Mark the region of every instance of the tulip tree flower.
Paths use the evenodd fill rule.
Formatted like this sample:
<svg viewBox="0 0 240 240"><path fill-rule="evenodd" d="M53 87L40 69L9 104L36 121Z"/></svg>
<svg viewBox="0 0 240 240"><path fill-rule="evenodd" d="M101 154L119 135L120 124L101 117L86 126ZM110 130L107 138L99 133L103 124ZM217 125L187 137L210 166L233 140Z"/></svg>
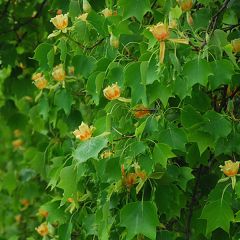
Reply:
<svg viewBox="0 0 240 240"><path fill-rule="evenodd" d="M232 182L232 187L234 190L236 182L236 178L239 168L239 162L234 162L231 160L227 160L229 161L225 161L225 165L223 166L221 165L219 166L221 170L227 177L228 178L220 179L219 182L223 182L228 180L230 177Z"/></svg>
<svg viewBox="0 0 240 240"><path fill-rule="evenodd" d="M73 133L77 139L81 140L82 141L89 140L87 139L91 138L93 132L95 128L92 126L89 127L88 125L83 122L81 124Z"/></svg>
<svg viewBox="0 0 240 240"><path fill-rule="evenodd" d="M43 237L47 236L49 232L48 225L46 223L42 223L41 225L34 229L38 232L39 235Z"/></svg>
<svg viewBox="0 0 240 240"><path fill-rule="evenodd" d="M65 80L65 78L66 74L64 68L63 70L63 65L61 64L58 65L53 68L53 70L52 75L54 79L55 80L61 82Z"/></svg>
<svg viewBox="0 0 240 240"><path fill-rule="evenodd" d="M114 100L119 98L121 93L121 92L120 88L117 83L113 84L111 86L107 86L103 91L103 93L106 99L107 98L109 100Z"/></svg>
<svg viewBox="0 0 240 240"><path fill-rule="evenodd" d="M236 39L235 39L231 41L232 49L233 47L233 52L238 53L240 52L240 38Z"/></svg>
<svg viewBox="0 0 240 240"><path fill-rule="evenodd" d="M53 33L52 33L47 37L50 38L57 36L62 32L65 33L67 32L68 20L68 13L66 14L60 14L51 19L50 21L58 30L53 31Z"/></svg>
<svg viewBox="0 0 240 240"><path fill-rule="evenodd" d="M66 29L68 25L68 12L67 14L63 14L65 15L61 14L56 16L57 17L51 18L50 22L52 22L55 27L59 30L64 31L62 32L66 32Z"/></svg>
<svg viewBox="0 0 240 240"><path fill-rule="evenodd" d="M167 24L163 23L159 23L155 25L154 25L149 28L149 30L153 35L159 42L160 44L159 55L159 59L160 63L163 63L165 54L165 43L167 40L176 43L187 44L189 43L188 39L170 39L169 36L170 36L169 27Z"/></svg>
<svg viewBox="0 0 240 240"><path fill-rule="evenodd" d="M34 73L32 77L32 79L36 87L41 90L47 87L48 81L47 81L42 73Z"/></svg>

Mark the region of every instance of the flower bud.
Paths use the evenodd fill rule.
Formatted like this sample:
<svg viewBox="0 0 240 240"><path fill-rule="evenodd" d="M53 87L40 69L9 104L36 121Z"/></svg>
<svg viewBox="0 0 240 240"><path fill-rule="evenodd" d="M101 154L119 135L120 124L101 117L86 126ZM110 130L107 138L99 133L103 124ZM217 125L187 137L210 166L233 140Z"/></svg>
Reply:
<svg viewBox="0 0 240 240"><path fill-rule="evenodd" d="M64 30L68 25L68 14L60 14L53 18L51 18L50 22L52 22L55 27L60 30Z"/></svg>
<svg viewBox="0 0 240 240"><path fill-rule="evenodd" d="M169 29L167 25L163 23L159 23L156 25L154 25L150 27L150 31L153 35L158 41L166 41L164 40L168 39L169 35Z"/></svg>
<svg viewBox="0 0 240 240"><path fill-rule="evenodd" d="M119 86L117 84L116 82L116 84L112 84L112 86L110 86L106 87L103 91L103 93L106 99L107 98L109 100L113 100L119 98L121 93Z"/></svg>
<svg viewBox="0 0 240 240"><path fill-rule="evenodd" d="M113 11L111 9L105 8L106 9L102 10L102 14L103 14L105 18L109 17L113 15Z"/></svg>
<svg viewBox="0 0 240 240"><path fill-rule="evenodd" d="M90 12L92 8L91 7L91 6L87 0L83 0L83 11L88 13L89 12Z"/></svg>
<svg viewBox="0 0 240 240"><path fill-rule="evenodd" d="M124 181L123 179L125 186L126 184L126 187L130 189L136 182L136 177L137 177L135 173L128 173L126 177L124 177Z"/></svg>
<svg viewBox="0 0 240 240"><path fill-rule="evenodd" d="M180 6L183 12L184 10L184 12L187 11L191 10L191 9L193 5L193 1L191 0L182 0L180 1L179 2Z"/></svg>
<svg viewBox="0 0 240 240"><path fill-rule="evenodd" d="M190 13L191 12L187 12L187 21L190 26L193 25L193 19Z"/></svg>
<svg viewBox="0 0 240 240"><path fill-rule="evenodd" d="M82 140L80 141L84 141L90 138L91 138L92 134L94 130L94 127L92 126L89 127L88 125L83 122L81 124L73 133L77 139Z"/></svg>
<svg viewBox="0 0 240 240"><path fill-rule="evenodd" d="M231 41L231 44L233 48L233 51L236 53L240 52L240 38L236 39L235 39Z"/></svg>
<svg viewBox="0 0 240 240"><path fill-rule="evenodd" d="M58 9L56 14L59 15L63 14L62 13L62 9Z"/></svg>
<svg viewBox="0 0 240 240"><path fill-rule="evenodd" d="M149 109L147 108L143 105L139 105L137 106L136 106L134 110L134 114L135 118L143 118L149 115L150 113Z"/></svg>
<svg viewBox="0 0 240 240"><path fill-rule="evenodd" d="M12 140L12 144L14 148L14 149L18 149L23 145L23 141L21 139L17 139L13 141Z"/></svg>
<svg viewBox="0 0 240 240"><path fill-rule="evenodd" d="M67 202L72 203L74 202L73 197L72 199L71 197L67 199Z"/></svg>
<svg viewBox="0 0 240 240"><path fill-rule="evenodd" d="M53 68L53 70L52 75L55 80L58 81L63 81L65 78L65 70L63 69L63 65L61 64L58 65Z"/></svg>
<svg viewBox="0 0 240 240"><path fill-rule="evenodd" d="M27 208L30 204L29 200L27 199L22 199L20 202L23 206Z"/></svg>
<svg viewBox="0 0 240 240"><path fill-rule="evenodd" d="M48 235L49 231L48 227L46 223L42 223L41 225L34 229L38 232L39 235L43 237L47 235Z"/></svg>
<svg viewBox="0 0 240 240"><path fill-rule="evenodd" d="M119 38L118 38L112 34L111 33L110 40L110 44L112 47L117 48L119 47Z"/></svg>
<svg viewBox="0 0 240 240"><path fill-rule="evenodd" d="M19 214L15 216L15 220L18 225L22 220L22 218L21 214Z"/></svg>
<svg viewBox="0 0 240 240"><path fill-rule="evenodd" d="M38 214L39 216L47 218L48 216L48 211L45 210L41 208L38 210Z"/></svg>
<svg viewBox="0 0 240 240"><path fill-rule="evenodd" d="M239 168L239 162L234 162L231 160L227 160L229 161L225 161L225 165L224 166L220 165L221 171L223 171L226 176L231 177L235 176L238 172Z"/></svg>
<svg viewBox="0 0 240 240"><path fill-rule="evenodd" d="M13 133L14 133L14 135L16 138L21 136L22 134L21 130L17 129L15 129Z"/></svg>

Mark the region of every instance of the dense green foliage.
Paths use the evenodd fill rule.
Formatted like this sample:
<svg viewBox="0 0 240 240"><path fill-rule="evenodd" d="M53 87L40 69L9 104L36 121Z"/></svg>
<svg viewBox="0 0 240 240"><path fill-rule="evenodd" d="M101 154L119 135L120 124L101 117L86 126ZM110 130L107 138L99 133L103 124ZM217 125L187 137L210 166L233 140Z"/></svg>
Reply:
<svg viewBox="0 0 240 240"><path fill-rule="evenodd" d="M0 240L35 239L95 239L104 240L111 239L208 240L236 240L240 238L240 184L237 164L222 172L219 166L228 160L237 161L240 157L240 23L240 0L198 0L191 4L192 0L89 0L39 1L21 0L0 0L0 168ZM159 35L159 28L163 29L163 33Z"/></svg>

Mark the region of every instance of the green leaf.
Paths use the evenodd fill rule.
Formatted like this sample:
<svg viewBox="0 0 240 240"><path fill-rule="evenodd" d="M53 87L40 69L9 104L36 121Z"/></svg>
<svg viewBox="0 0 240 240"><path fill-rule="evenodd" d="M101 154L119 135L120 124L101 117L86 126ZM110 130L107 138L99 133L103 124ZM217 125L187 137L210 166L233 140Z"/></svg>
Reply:
<svg viewBox="0 0 240 240"><path fill-rule="evenodd" d="M54 103L59 109L63 109L66 115L70 115L69 114L71 110L71 106L73 102L72 96L70 94L66 89L63 89L57 92L56 93L54 97Z"/></svg>
<svg viewBox="0 0 240 240"><path fill-rule="evenodd" d="M60 207L60 205L59 201L49 201L51 202L47 202L39 208L46 210L47 212L48 210L48 216L47 221L50 223L54 223L58 222L60 224L64 223L66 220L67 215L64 210L66 209L64 207Z"/></svg>
<svg viewBox="0 0 240 240"><path fill-rule="evenodd" d="M136 138L140 141L141 137L146 126L147 120L147 119L143 122L142 122L140 126L136 128L135 133Z"/></svg>
<svg viewBox="0 0 240 240"><path fill-rule="evenodd" d="M175 218L180 216L180 212L182 208L183 208L185 203L182 192L176 185L172 184L168 184L166 185L158 185L157 189L155 193L156 204L160 215L165 214L167 219Z"/></svg>
<svg viewBox="0 0 240 240"><path fill-rule="evenodd" d="M204 121L205 123L202 129L203 131L211 134L214 138L216 140L221 137L227 137L230 133L232 129L231 122L225 118L226 117L221 114L217 113L214 111L209 111L205 114L204 115Z"/></svg>
<svg viewBox="0 0 240 240"><path fill-rule="evenodd" d="M81 10L80 4L79 0L71 0L69 6L69 13L70 17L74 19L76 17L78 17L79 13Z"/></svg>
<svg viewBox="0 0 240 240"><path fill-rule="evenodd" d="M185 151L185 145L187 142L187 138L185 133L183 129L179 128L172 127L162 131L159 134L159 141L166 144L170 146L174 149L183 151L184 153Z"/></svg>
<svg viewBox="0 0 240 240"><path fill-rule="evenodd" d="M209 63L206 60L202 59L196 59L186 63L183 68L183 73L187 79L189 83L189 85L193 86L194 85L197 83L202 84L200 85L206 86L208 82L208 77L213 74Z"/></svg>
<svg viewBox="0 0 240 240"><path fill-rule="evenodd" d="M142 62L140 67L141 73L142 83L148 85L148 84L152 84L154 81L158 79L157 68L157 64L156 59L153 54L153 56L148 60L150 61L144 61Z"/></svg>
<svg viewBox="0 0 240 240"><path fill-rule="evenodd" d="M153 159L155 163L160 163L165 169L167 165L167 162L168 158L172 158L177 156L171 151L171 147L165 144L161 143L157 144L156 144L153 151Z"/></svg>
<svg viewBox="0 0 240 240"><path fill-rule="evenodd" d="M70 222L62 225L58 227L58 230L59 240L71 240L71 236L73 225L71 222L70 220Z"/></svg>
<svg viewBox="0 0 240 240"><path fill-rule="evenodd" d="M73 56L72 63L75 69L75 73L78 74L79 74L86 78L92 73L96 66L96 59L91 56L79 55Z"/></svg>
<svg viewBox="0 0 240 240"><path fill-rule="evenodd" d="M131 93L132 105L135 105L142 100L143 104L146 105L147 105L146 91L145 86L141 84L141 83L140 62L135 63L131 63L126 66L124 70L125 74L124 73L126 85L131 88Z"/></svg>
<svg viewBox="0 0 240 240"><path fill-rule="evenodd" d="M228 34L222 30L218 29L217 28L214 32L214 33L209 42L209 47L210 47L212 52L214 53L217 58L217 59L221 59L223 54L223 47L227 45L229 43L227 39L228 38Z"/></svg>
<svg viewBox="0 0 240 240"><path fill-rule="evenodd" d="M40 68L44 71L45 70L49 70L50 66L49 65L48 53L53 49L53 46L51 44L45 43L40 44L37 48L36 48L34 52L35 52L34 56L32 57L39 62L39 64ZM51 66L51 63L50 64Z"/></svg>
<svg viewBox="0 0 240 240"><path fill-rule="evenodd" d="M58 48L59 48L61 53L60 56L60 60L63 62L65 62L67 54L67 44L65 39L63 38L61 38L59 44L58 43Z"/></svg>
<svg viewBox="0 0 240 240"><path fill-rule="evenodd" d="M17 180L14 172L12 171L8 171L10 172L7 172L3 179L1 184L3 189L6 189L9 193L10 195L17 186Z"/></svg>
<svg viewBox="0 0 240 240"><path fill-rule="evenodd" d="M234 220L234 217L233 212L228 202L220 199L215 201L214 201L207 204L203 209L202 213L201 218L207 220L207 225L206 234L208 234L212 232L216 229L221 227L224 231L229 232L230 224L230 222Z"/></svg>
<svg viewBox="0 0 240 240"><path fill-rule="evenodd" d="M149 100L150 105L152 103L157 99L160 99L164 106L165 107L166 107L168 103L168 99L172 96L172 90L170 85L167 86L167 85L163 83L158 83L160 82L156 81L155 82L147 87L147 93Z"/></svg>
<svg viewBox="0 0 240 240"><path fill-rule="evenodd" d="M87 83L87 93L91 95L94 102L97 106L99 104L100 94L102 94L102 88L105 77L105 73L103 72L95 72L89 76Z"/></svg>
<svg viewBox="0 0 240 240"><path fill-rule="evenodd" d="M105 147L107 146L108 140L105 134L94 137L93 137L88 140L81 142L73 153L74 160L75 158L79 163L86 162L88 159L93 158L97 159L98 157L99 152Z"/></svg>
<svg viewBox="0 0 240 240"><path fill-rule="evenodd" d="M147 237L153 240L157 239L156 238L156 227L158 226L159 222L157 214L157 210L155 206L152 202L134 202L126 205L121 209L120 214L120 225L127 228L127 240L131 240L132 238L138 234L142 234Z"/></svg>
<svg viewBox="0 0 240 240"><path fill-rule="evenodd" d="M125 0L120 0L119 3L120 10L121 8L123 12L123 18L126 19L130 17L135 16L141 23L143 16L144 16L146 12L151 11L151 8L149 0L137 0L133 1Z"/></svg>
<svg viewBox="0 0 240 240"><path fill-rule="evenodd" d="M208 199L208 201L204 207L202 211L201 218L207 220L207 225L206 234L208 234L218 228L222 228L224 231L229 232L230 222L234 220L234 216L233 212L231 208L232 198L232 194L231 185L229 182L226 186L226 184L218 184L210 193Z"/></svg>
<svg viewBox="0 0 240 240"><path fill-rule="evenodd" d="M192 174L192 168L186 167L178 167L175 165L169 165L168 170L167 168L169 176L174 180L172 181L176 181L179 186L185 191L186 191L187 184L190 180L194 178L194 176Z"/></svg>
<svg viewBox="0 0 240 240"><path fill-rule="evenodd" d="M38 105L38 109L39 113L45 121L46 119L47 121L49 110L49 106L48 99L45 95L45 97L40 98Z"/></svg>
<svg viewBox="0 0 240 240"><path fill-rule="evenodd" d="M218 60L211 62L211 66L213 71L213 75L209 78L210 85L212 90L216 89L218 87L223 84L230 84L231 82L232 75L234 74L234 69L233 65L229 60L223 59L222 60Z"/></svg>
<svg viewBox="0 0 240 240"><path fill-rule="evenodd" d="M98 33L104 37L107 37L108 36L108 32L106 26L104 25L105 19L104 17L98 14L92 10L88 15L87 19L88 23L90 23L95 29Z"/></svg>
<svg viewBox="0 0 240 240"><path fill-rule="evenodd" d="M198 125L203 124L203 118L200 113L195 110L191 105L185 105L181 112L181 121L184 127L186 128L190 128L196 126L200 126Z"/></svg>
<svg viewBox="0 0 240 240"><path fill-rule="evenodd" d="M214 147L214 141L213 137L209 134L205 132L199 131L191 131L188 136L189 142L196 142L198 146L200 154L201 155L209 146L212 150Z"/></svg>
<svg viewBox="0 0 240 240"><path fill-rule="evenodd" d="M72 165L63 168L60 173L60 181L57 186L62 189L64 190L64 198L65 202L69 197L76 197L77 187L77 173L75 167Z"/></svg>

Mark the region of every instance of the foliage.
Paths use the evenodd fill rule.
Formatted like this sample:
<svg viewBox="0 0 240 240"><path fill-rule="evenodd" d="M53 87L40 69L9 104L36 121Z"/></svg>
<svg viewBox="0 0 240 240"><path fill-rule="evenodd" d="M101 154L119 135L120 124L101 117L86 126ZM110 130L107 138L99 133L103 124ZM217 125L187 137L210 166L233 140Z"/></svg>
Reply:
<svg viewBox="0 0 240 240"><path fill-rule="evenodd" d="M176 240L239 239L240 184L237 172L240 165L233 163L240 158L240 70L239 66L240 58L240 2L236 0L200 0L193 2L189 0L118 0L88 0L46 1L0 0L1 37L0 54L0 155L0 239L57 239L61 240L74 239L159 239Z"/></svg>

